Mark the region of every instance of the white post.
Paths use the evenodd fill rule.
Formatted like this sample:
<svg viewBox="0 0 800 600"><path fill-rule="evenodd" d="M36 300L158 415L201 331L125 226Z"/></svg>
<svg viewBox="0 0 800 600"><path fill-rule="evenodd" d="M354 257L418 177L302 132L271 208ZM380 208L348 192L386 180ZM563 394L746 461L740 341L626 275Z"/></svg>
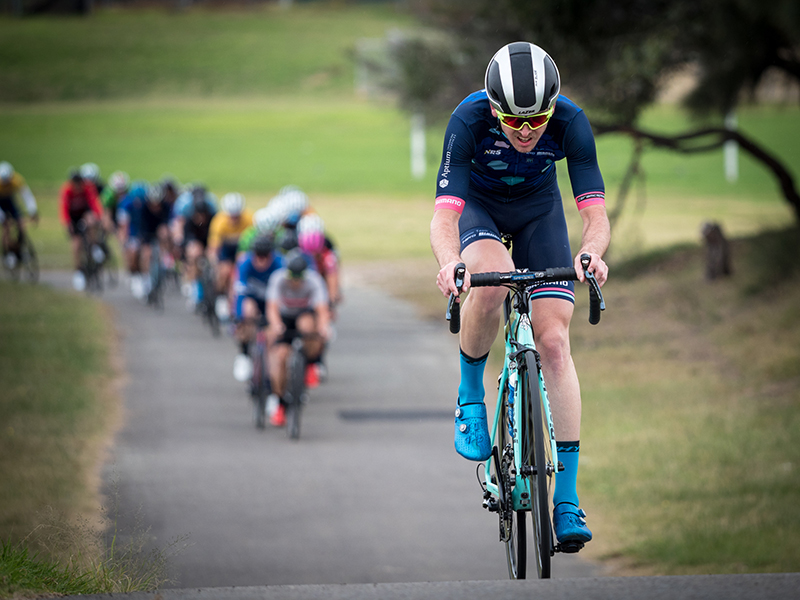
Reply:
<svg viewBox="0 0 800 600"><path fill-rule="evenodd" d="M738 179L738 143L733 140L729 140L724 143L724 167L726 180L731 183L735 183ZM737 118L734 110L732 110L726 115L724 123L727 130L732 131L737 131Z"/></svg>
<svg viewBox="0 0 800 600"><path fill-rule="evenodd" d="M410 141L411 157L411 174L414 179L419 180L425 176L426 167L425 154L425 121L424 114L420 113L414 113L411 119L411 137Z"/></svg>

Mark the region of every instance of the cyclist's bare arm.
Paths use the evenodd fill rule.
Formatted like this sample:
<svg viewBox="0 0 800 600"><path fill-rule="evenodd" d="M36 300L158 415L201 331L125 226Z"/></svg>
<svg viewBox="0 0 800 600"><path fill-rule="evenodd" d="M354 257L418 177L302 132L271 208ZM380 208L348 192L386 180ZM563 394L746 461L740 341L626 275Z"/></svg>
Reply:
<svg viewBox="0 0 800 600"><path fill-rule="evenodd" d="M594 273L597 282L602 286L606 281L608 274L608 267L602 259L609 245L611 235L610 226L605 207L601 205L593 205L580 210L580 215L583 221L582 240L581 247L574 260L574 265L578 278L582 282L586 281L581 264L581 256L587 254L592 258L587 271Z"/></svg>
<svg viewBox="0 0 800 600"><path fill-rule="evenodd" d="M315 309L317 329L317 333L323 338L327 340L330 336L330 312L327 301L316 306Z"/></svg>
<svg viewBox="0 0 800 600"><path fill-rule="evenodd" d="M22 186L20 193L21 197L22 197L26 207L26 212L31 219L37 222L39 218L37 202L28 185L27 184Z"/></svg>
<svg viewBox="0 0 800 600"><path fill-rule="evenodd" d="M269 326L268 326L271 334L275 339L285 331L285 326L281 317L278 303L274 301L268 300L266 303L266 314Z"/></svg>
<svg viewBox="0 0 800 600"><path fill-rule="evenodd" d="M431 224L430 240L432 249L440 267L439 273L437 277L437 285L444 296L448 297L452 293L458 294L454 280L454 266L463 262L460 255L460 244L458 224L460 213L449 209L440 209L435 211ZM466 292L469 288L469 274L466 273L462 290Z"/></svg>

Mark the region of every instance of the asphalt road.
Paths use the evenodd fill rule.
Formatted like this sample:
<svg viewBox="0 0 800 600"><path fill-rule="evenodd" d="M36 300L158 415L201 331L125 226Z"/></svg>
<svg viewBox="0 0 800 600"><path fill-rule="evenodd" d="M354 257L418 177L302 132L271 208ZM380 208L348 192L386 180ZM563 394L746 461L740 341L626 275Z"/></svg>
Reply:
<svg viewBox="0 0 800 600"><path fill-rule="evenodd" d="M338 335L329 352L329 379L313 392L303 416L301 439L293 443L281 429L257 430L252 424L251 405L244 386L231 377L236 348L230 337L213 338L197 316L187 311L178 293L169 295L162 315L136 301L124 287L106 292L103 298L115 308L127 378L124 388L124 421L104 470L105 491L116 522L117 544L143 538L149 547L177 553L168 559L173 588L318 584L347 584L508 579L503 546L497 540L497 517L483 510L474 465L457 456L452 445L454 403L458 377L457 343L444 324L419 320L412 307L375 290L348 285L337 325ZM576 555L555 557L555 578L598 576L599 568ZM66 275L49 273L42 278L62 287L68 283Z"/></svg>
<svg viewBox="0 0 800 600"><path fill-rule="evenodd" d="M697 576L574 578L547 580L432 582L422 583L318 585L166 590L160 592L86 596L74 596L75 600L111 600L121 596L128 600L432 600L517 600L524 598L555 600L758 600L776 599L795 600L800 597L800 573L781 574L701 575Z"/></svg>

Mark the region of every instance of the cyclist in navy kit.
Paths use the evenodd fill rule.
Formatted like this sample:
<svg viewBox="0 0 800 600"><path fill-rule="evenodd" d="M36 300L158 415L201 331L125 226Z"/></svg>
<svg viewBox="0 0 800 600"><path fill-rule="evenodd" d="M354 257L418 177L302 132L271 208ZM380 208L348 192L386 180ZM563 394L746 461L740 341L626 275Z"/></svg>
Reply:
<svg viewBox="0 0 800 600"><path fill-rule="evenodd" d="M435 210L431 225L431 245L440 267L436 283L445 296L456 291L453 268L462 261L467 267L463 291L469 290L470 272L574 266L580 279L584 281L579 255L590 254L589 270L602 286L609 271L602 257L610 241L610 227L604 204L604 184L597 162L594 138L587 117L577 105L560 94L560 76L553 60L542 48L526 42L515 42L500 49L488 64L484 89L468 96L453 112L446 130L442 160L438 176ZM576 487L578 463L581 407L579 383L570 353L569 328L574 302L574 282L540 286L532 293L532 321L551 400L559 458L566 468L556 475L554 525L558 541L589 541L592 536L580 507ZM486 360L500 324L505 288L482 287L471 291L463 306L460 345L461 378L455 424L455 445L457 452L469 460L484 461L491 453L484 397L483 377ZM580 250L572 255L554 163L564 158L583 227ZM501 241L503 234L512 238L512 251L510 255Z"/></svg>

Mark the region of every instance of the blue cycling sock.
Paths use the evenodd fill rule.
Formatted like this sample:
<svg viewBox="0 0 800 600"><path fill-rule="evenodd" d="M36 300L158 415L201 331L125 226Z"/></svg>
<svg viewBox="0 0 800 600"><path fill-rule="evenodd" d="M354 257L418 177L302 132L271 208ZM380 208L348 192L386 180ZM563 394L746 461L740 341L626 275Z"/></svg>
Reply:
<svg viewBox="0 0 800 600"><path fill-rule="evenodd" d="M562 503L570 503L577 507L579 506L579 502L576 488L579 458L580 445L579 441L569 442L556 442L558 459L564 466L564 470L556 473L556 477L553 504L554 507Z"/></svg>
<svg viewBox="0 0 800 600"><path fill-rule="evenodd" d="M460 354L461 379L458 391L458 401L459 405L482 403L484 398L484 390L483 379L488 353L479 358L473 358L467 355L461 349Z"/></svg>

